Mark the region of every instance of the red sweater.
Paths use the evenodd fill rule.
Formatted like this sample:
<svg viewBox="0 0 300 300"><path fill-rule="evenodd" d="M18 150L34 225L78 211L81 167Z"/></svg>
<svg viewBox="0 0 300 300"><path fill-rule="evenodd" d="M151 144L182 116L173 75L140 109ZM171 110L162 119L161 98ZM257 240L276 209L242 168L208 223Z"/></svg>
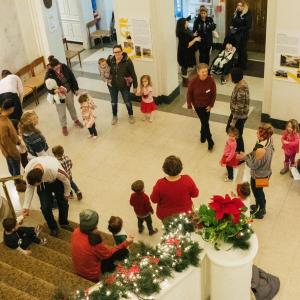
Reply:
<svg viewBox="0 0 300 300"><path fill-rule="evenodd" d="M170 216L181 213L188 212L192 210L192 198L198 197L199 191L197 187L192 178L187 175L181 175L180 179L172 182L167 180L166 178L159 179L153 189L152 193L150 197L152 202L157 204L157 209L156 211L158 218L163 219Z"/></svg>
<svg viewBox="0 0 300 300"><path fill-rule="evenodd" d="M215 102L216 96L216 85L214 80L213 77L209 76L204 80L200 80L198 75L197 77L192 80L189 85L187 95L187 102L188 108L192 108L192 104L195 108L202 107L206 107L208 106L213 107Z"/></svg>
<svg viewBox="0 0 300 300"><path fill-rule="evenodd" d="M120 249L128 247L128 243L129 242L125 241L117 246L112 248L108 247L102 243L92 246L89 243L88 239L88 235L81 232L79 228L76 228L72 235L71 242L71 246L73 265L76 273L81 276L89 280L94 282L98 282L100 278L101 274L101 260L111 257L113 253Z"/></svg>
<svg viewBox="0 0 300 300"><path fill-rule="evenodd" d="M132 193L131 197L130 198L130 205L134 207L134 210L137 216L140 217L145 217L149 215L151 213L153 213L153 209L149 200L149 197L143 192L139 192L141 193Z"/></svg>

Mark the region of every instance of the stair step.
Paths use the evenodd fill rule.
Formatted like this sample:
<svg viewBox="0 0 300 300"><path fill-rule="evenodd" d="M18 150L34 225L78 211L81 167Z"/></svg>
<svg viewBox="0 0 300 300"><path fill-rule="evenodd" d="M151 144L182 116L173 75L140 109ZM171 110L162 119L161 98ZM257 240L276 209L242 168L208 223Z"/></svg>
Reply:
<svg viewBox="0 0 300 300"><path fill-rule="evenodd" d="M0 262L0 282L8 285L13 287L17 287L21 291L39 299L51 299L54 293L55 289L56 289L54 285L22 271L6 263ZM12 299L20 299L18 298L9 298Z"/></svg>
<svg viewBox="0 0 300 300"><path fill-rule="evenodd" d="M93 285L93 283L83 278L71 273L67 272L56 267L44 261L42 261L32 256L27 256L23 254L18 251L7 248L2 242L0 245L0 254L1 252L0 260L33 276L35 276L52 284L58 287L64 287L64 289L72 291L74 290L87 288Z"/></svg>
<svg viewBox="0 0 300 300"><path fill-rule="evenodd" d="M4 283L5 282L0 281L0 299L3 300L10 300L14 299L21 300L39 300L39 298L34 297L31 295L15 288L11 286Z"/></svg>
<svg viewBox="0 0 300 300"><path fill-rule="evenodd" d="M50 248L45 247L46 245L31 244L30 249L32 250L32 254L31 256L44 262L61 269L67 272L74 274L74 272L71 258L72 257L68 256L68 252L66 255L56 251Z"/></svg>
<svg viewBox="0 0 300 300"><path fill-rule="evenodd" d="M65 255L70 256L71 254L71 247L70 242L66 241L62 239L56 238L44 232L40 234L40 237L44 237L47 239L47 243L44 246L44 247L49 248L58 252Z"/></svg>

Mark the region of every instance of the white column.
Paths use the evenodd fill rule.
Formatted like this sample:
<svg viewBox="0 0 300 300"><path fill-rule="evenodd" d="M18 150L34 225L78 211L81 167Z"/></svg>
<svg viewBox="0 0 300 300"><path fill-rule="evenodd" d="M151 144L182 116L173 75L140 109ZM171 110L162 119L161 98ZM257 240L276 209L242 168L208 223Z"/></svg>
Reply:
<svg viewBox="0 0 300 300"><path fill-rule="evenodd" d="M119 40L120 34L118 26L118 18L125 18L144 19L149 20L152 39L153 55L153 61L144 61L136 59L133 61L138 78L145 73L151 76L153 83L154 91L157 96L168 96L175 91L179 92L178 87L178 74L177 53L177 49L175 31L176 26L174 12L174 0L146 0L142 1L138 0L129 0L125 1L121 0L114 0L114 8L118 40Z"/></svg>
<svg viewBox="0 0 300 300"><path fill-rule="evenodd" d="M54 55L60 62L66 63L65 53L64 48L62 41L62 31L61 26L59 20L59 16L57 4L56 0L53 0L51 9L46 8L41 0L32 0L27 2L30 7L32 14L32 20L35 37L39 47L42 55L46 58L50 55Z"/></svg>

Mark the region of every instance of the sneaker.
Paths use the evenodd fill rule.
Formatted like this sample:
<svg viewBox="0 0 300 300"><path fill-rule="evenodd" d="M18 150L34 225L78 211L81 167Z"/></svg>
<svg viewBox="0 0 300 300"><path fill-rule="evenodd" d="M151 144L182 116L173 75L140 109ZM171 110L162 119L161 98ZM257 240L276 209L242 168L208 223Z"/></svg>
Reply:
<svg viewBox="0 0 300 300"><path fill-rule="evenodd" d="M153 121L153 116L151 115L149 119L149 122L152 123Z"/></svg>
<svg viewBox="0 0 300 300"><path fill-rule="evenodd" d="M74 228L69 224L65 224L67 225L60 225L61 228L65 230L73 232Z"/></svg>
<svg viewBox="0 0 300 300"><path fill-rule="evenodd" d="M214 145L214 141L213 140L209 140L208 143L208 150L211 151L213 150Z"/></svg>
<svg viewBox="0 0 300 300"><path fill-rule="evenodd" d="M221 84L224 85L227 83L227 80L224 78L221 79Z"/></svg>
<svg viewBox="0 0 300 300"><path fill-rule="evenodd" d="M50 231L50 235L54 237L57 237L58 235L58 228L54 229L51 229Z"/></svg>
<svg viewBox="0 0 300 300"><path fill-rule="evenodd" d="M225 182L233 182L233 179L228 178L228 177L227 175L224 179Z"/></svg>
<svg viewBox="0 0 300 300"><path fill-rule="evenodd" d="M129 122L130 124L134 124L135 122L134 116L132 115L130 115L129 118Z"/></svg>
<svg viewBox="0 0 300 300"><path fill-rule="evenodd" d="M111 123L112 125L116 125L118 122L118 118L115 116L114 116Z"/></svg>
<svg viewBox="0 0 300 300"><path fill-rule="evenodd" d="M36 236L40 236L39 235L42 231L43 230L43 226L39 224L39 225L36 226L34 230L36 235Z"/></svg>
<svg viewBox="0 0 300 300"><path fill-rule="evenodd" d="M68 130L66 126L65 125L62 129L62 132L64 136L68 136Z"/></svg>
<svg viewBox="0 0 300 300"><path fill-rule="evenodd" d="M201 136L200 138L200 142L203 143L207 142L206 141L206 138Z"/></svg>
<svg viewBox="0 0 300 300"><path fill-rule="evenodd" d="M147 118L146 115L144 115L141 120L144 121L146 121Z"/></svg>
<svg viewBox="0 0 300 300"><path fill-rule="evenodd" d="M87 139L88 138L89 139L93 138L93 135L88 135Z"/></svg>
<svg viewBox="0 0 300 300"><path fill-rule="evenodd" d="M151 236L157 233L158 231L158 230L156 227L153 231L149 232L149 236Z"/></svg>
<svg viewBox="0 0 300 300"><path fill-rule="evenodd" d="M92 137L93 140L95 140L99 137L95 135L95 136Z"/></svg>
<svg viewBox="0 0 300 300"><path fill-rule="evenodd" d="M47 244L47 239L45 238L41 238L40 241L41 242L38 244L43 245Z"/></svg>
<svg viewBox="0 0 300 300"><path fill-rule="evenodd" d="M77 200L80 200L78 201L82 200L83 197L81 192L79 190L76 194L77 196Z"/></svg>
<svg viewBox="0 0 300 300"><path fill-rule="evenodd" d="M281 176L282 175L286 174L289 170L289 167L288 166L284 166L280 171Z"/></svg>
<svg viewBox="0 0 300 300"><path fill-rule="evenodd" d="M81 128L83 128L83 124L78 120L77 119L74 123L76 127Z"/></svg>

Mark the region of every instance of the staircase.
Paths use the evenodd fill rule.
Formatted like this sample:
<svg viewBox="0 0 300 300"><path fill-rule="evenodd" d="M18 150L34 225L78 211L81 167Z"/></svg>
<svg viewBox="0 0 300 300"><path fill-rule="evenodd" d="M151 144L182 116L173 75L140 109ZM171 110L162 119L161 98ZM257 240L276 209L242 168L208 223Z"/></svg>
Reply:
<svg viewBox="0 0 300 300"><path fill-rule="evenodd" d="M84 279L74 274L72 265L70 245L71 232L61 229L57 239L44 232L39 236L47 238L47 245L32 244L29 249L33 251L31 256L27 256L16 250L10 249L0 242L0 300L10 300L14 299L23 300L52 299L55 292L59 290L70 292L91 287L94 283ZM112 237L106 234L101 234L105 244L112 245Z"/></svg>

